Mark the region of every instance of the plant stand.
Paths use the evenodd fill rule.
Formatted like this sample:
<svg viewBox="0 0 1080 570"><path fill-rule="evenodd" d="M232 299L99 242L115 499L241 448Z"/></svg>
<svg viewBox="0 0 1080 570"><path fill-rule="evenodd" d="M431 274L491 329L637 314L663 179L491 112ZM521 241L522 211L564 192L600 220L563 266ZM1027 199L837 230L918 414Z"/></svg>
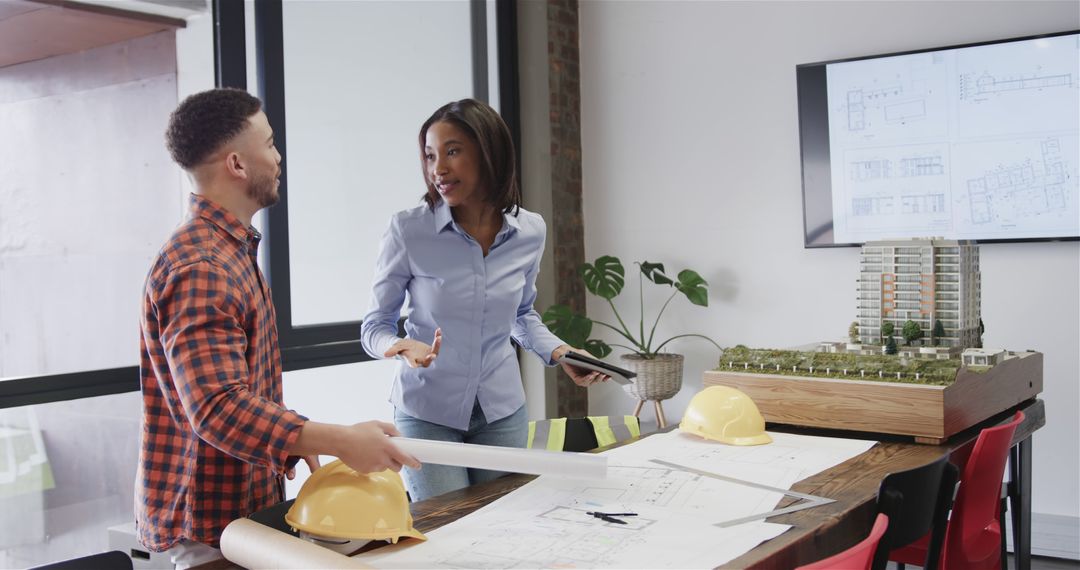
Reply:
<svg viewBox="0 0 1080 570"><path fill-rule="evenodd" d="M638 418L647 400L653 402L659 428L668 427L661 402L676 395L681 390L684 356L677 354L657 354L653 359L646 359L636 354L620 356L623 367L635 372L634 382L623 387L627 393L638 400L633 415Z"/></svg>

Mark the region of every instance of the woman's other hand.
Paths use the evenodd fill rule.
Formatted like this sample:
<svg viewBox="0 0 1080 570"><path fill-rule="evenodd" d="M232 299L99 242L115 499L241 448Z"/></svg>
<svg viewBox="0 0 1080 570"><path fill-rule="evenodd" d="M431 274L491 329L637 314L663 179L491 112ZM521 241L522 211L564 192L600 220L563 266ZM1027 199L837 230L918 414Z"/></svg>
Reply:
<svg viewBox="0 0 1080 570"><path fill-rule="evenodd" d="M436 328L432 346L413 339L401 339L393 345L383 355L388 358L398 356L402 358L411 368L428 367L432 364L438 355L441 346L442 338L441 328Z"/></svg>
<svg viewBox="0 0 1080 570"><path fill-rule="evenodd" d="M576 385L584 387L587 387L599 382L606 382L611 376L594 371L569 364L565 362L559 362L562 368ZM586 352L575 348L565 344L556 348L552 354L552 360L558 362L568 352L572 351L590 357L592 356Z"/></svg>

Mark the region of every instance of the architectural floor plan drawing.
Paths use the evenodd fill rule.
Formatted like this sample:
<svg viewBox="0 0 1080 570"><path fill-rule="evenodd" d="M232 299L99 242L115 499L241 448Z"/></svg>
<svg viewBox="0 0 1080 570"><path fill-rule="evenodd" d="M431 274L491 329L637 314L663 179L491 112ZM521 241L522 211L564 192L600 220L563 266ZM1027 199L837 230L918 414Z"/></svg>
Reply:
<svg viewBox="0 0 1080 570"><path fill-rule="evenodd" d="M1078 187L1075 139L1069 140L1058 136L1031 141L1015 141L1008 144L1008 148L997 152L981 149L983 156L989 155L997 160L993 162L985 161L982 172L964 173L964 190L956 195L957 208L964 214L958 221L959 229L984 235L990 232L1008 231L1015 234L1017 229L1047 230L1059 226L1063 231L1076 226ZM1017 159L1009 161L999 156L1006 153ZM1073 154L1062 149L1068 142Z"/></svg>
<svg viewBox="0 0 1080 570"><path fill-rule="evenodd" d="M403 543L361 555L361 560L380 568L432 567L436 568L709 568L721 565L785 531L789 527L757 520L722 529L714 523L773 510L783 494L651 464L651 458L660 458L689 467L782 488L870 449L875 442L773 434L773 444L738 448L675 432L655 435L605 453L610 462L606 481L541 477L464 518L428 533L428 542ZM637 514L622 518L627 524L609 523L587 514L595 511Z"/></svg>
<svg viewBox="0 0 1080 570"><path fill-rule="evenodd" d="M1080 191L1077 184L1080 89L1077 39L1063 35L1023 45L995 44L833 63L826 66L834 243L939 235L949 239L1015 239L1076 236L1080 231Z"/></svg>

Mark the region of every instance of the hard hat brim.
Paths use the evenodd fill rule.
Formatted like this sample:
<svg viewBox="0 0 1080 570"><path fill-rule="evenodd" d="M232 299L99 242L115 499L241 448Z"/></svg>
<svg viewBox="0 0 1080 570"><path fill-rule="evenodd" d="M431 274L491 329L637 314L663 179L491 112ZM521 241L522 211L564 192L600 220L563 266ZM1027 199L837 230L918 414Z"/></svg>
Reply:
<svg viewBox="0 0 1080 570"><path fill-rule="evenodd" d="M762 433L757 435L746 437L731 438L724 443L729 443L733 445L746 446L762 445L771 443L774 440L766 433Z"/></svg>
<svg viewBox="0 0 1080 570"><path fill-rule="evenodd" d="M681 424L680 431L697 436L708 441L714 441L730 445L745 446L762 445L771 443L773 440L768 434L764 432L750 436L738 437L718 437L712 436L696 426Z"/></svg>

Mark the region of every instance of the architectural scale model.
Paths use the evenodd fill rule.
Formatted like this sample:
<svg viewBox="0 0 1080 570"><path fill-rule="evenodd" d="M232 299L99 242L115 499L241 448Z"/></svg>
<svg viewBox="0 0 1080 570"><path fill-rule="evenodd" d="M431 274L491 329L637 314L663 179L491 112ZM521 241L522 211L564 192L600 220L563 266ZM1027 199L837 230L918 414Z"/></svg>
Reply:
<svg viewBox="0 0 1080 570"><path fill-rule="evenodd" d="M867 242L862 248L857 292L858 340L861 344L882 345L892 333L899 335L909 321L916 323L921 333L918 338L932 339L931 346L962 348L981 346L981 289L978 246L967 240L911 239Z"/></svg>
<svg viewBox="0 0 1080 570"><path fill-rule="evenodd" d="M982 347L981 290L978 247L969 241L924 238L867 242L862 249L857 284L857 316L848 329L848 341L824 342L799 350L755 349L740 345L724 350L719 367L704 373L703 386L722 385L740 389L754 401L767 422L914 436L917 442L938 444L968 427L1038 395L1043 387L1043 354L1033 351L1013 351Z"/></svg>
<svg viewBox="0 0 1080 570"><path fill-rule="evenodd" d="M994 366L1020 353L982 348L981 289L978 246L971 241L936 238L916 238L866 242L861 251L856 300L856 318L848 329L848 341L822 342L812 351L753 349L741 345L726 350L719 368L799 376L850 378L870 378L911 383L949 385L963 365L977 372Z"/></svg>

